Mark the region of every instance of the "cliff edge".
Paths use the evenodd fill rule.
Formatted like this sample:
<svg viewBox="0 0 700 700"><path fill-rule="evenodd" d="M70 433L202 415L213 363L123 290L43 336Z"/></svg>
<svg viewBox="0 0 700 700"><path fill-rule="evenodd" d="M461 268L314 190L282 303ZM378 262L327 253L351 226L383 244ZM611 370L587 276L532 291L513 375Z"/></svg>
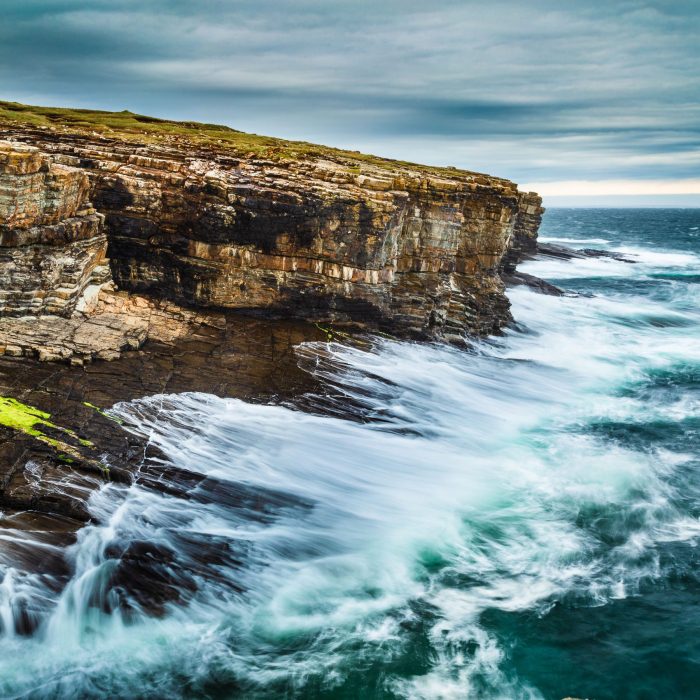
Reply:
<svg viewBox="0 0 700 700"><path fill-rule="evenodd" d="M292 317L383 331L399 336L456 341L467 335L495 334L511 320L501 274L513 271L522 254L534 245L543 210L537 194L521 192L508 180L450 168L432 168L322 147L246 134L223 127L164 121L132 114L41 108L0 102L0 325L10 316L46 316L85 320L93 307L82 299L113 281L120 290L197 308L230 309L276 317ZM115 342L134 345L134 333ZM70 348L57 356L70 357Z"/></svg>

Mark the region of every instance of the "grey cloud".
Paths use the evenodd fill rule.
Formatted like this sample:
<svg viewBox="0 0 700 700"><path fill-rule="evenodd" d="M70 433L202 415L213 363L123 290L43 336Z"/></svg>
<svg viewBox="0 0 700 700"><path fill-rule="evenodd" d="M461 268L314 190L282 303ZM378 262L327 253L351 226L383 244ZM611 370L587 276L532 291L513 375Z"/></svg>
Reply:
<svg viewBox="0 0 700 700"><path fill-rule="evenodd" d="M639 0L564 3L547 0L483 2L440 0L430 3L407 0L239 0L150 0L4 0L0 25L0 98L139 111L165 116L223 122L247 130L377 151L390 155L492 171L516 179L689 177L698 173L700 142L700 63L696 39L700 32L700 8L696 2L654 2Z"/></svg>

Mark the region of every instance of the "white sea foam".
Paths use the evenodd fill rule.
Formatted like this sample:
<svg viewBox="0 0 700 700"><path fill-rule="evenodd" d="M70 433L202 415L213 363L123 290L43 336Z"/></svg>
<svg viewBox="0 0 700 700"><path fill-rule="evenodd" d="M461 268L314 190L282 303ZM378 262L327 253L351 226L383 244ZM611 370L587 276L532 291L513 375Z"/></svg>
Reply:
<svg viewBox="0 0 700 700"><path fill-rule="evenodd" d="M644 249L637 247L621 245L611 249L626 256L631 262L604 257L595 257L567 260L543 257L522 263L519 267L521 271L547 279L616 278L642 278L646 275L660 272L687 271L696 274L700 269L700 256L690 253Z"/></svg>
<svg viewBox="0 0 700 700"><path fill-rule="evenodd" d="M542 257L535 260L525 262L518 266L520 271L546 279L574 279L604 277L634 277L639 275L640 270L632 270L633 264L611 258L584 258L572 260L566 260Z"/></svg>
<svg viewBox="0 0 700 700"><path fill-rule="evenodd" d="M300 360L333 388L333 414L320 416L291 406L254 404L195 393L150 397L115 407L114 414L163 453L168 463L218 484L209 500L112 485L94 496L91 506L103 524L84 528L73 550L75 574L37 640L4 640L7 653L0 657L0 694L31 692L59 698L85 693L84 669L115 697L137 686L156 694L181 697L213 676L234 681L247 697L302 694L310 679L322 677L326 689L342 684L358 664L384 663L406 652L410 626L424 623L430 648L430 668L411 677L388 674L387 687L406 698L540 698L539 691L505 671L502 641L481 621L485 611L545 611L568 596L591 606L637 594L640 582L663 576L657 550L661 542L696 542L700 525L676 504L689 456L670 447L650 450L601 438L590 426L658 420L679 421L698 408L688 396L657 406L623 389L682 362L700 362L697 308L670 309L660 302L634 297L547 297L519 288L511 293L515 318L528 329L464 350L378 340L371 350L334 344L311 344L299 348ZM114 563L106 553L115 543L148 542L175 548L182 533L242 548L238 567L213 567L196 576L199 588L187 606L168 604L166 617L156 620L136 611L136 621L100 611L94 600L110 602L105 586ZM531 262L526 271L551 275L645 276L657 265L691 265L694 256L632 251L643 260L638 266L607 259ZM232 506L223 499L226 488L242 484L258 497L261 505ZM0 592L0 617L7 614L13 579ZM606 545L605 521L615 526L616 547ZM271 488L288 500L265 509ZM179 685L173 667L190 680L187 690ZM605 514L582 527L587 511ZM644 322L649 318L667 319L669 326Z"/></svg>
<svg viewBox="0 0 700 700"><path fill-rule="evenodd" d="M621 245L614 248L615 251L628 255L640 263L660 268L667 270L671 268L695 267L697 270L700 266L700 256L693 254L674 251L653 250L626 245Z"/></svg>
<svg viewBox="0 0 700 700"><path fill-rule="evenodd" d="M561 243L581 245L589 244L602 245L610 244L610 239L598 238L573 238L549 236L539 236L538 241L545 243Z"/></svg>

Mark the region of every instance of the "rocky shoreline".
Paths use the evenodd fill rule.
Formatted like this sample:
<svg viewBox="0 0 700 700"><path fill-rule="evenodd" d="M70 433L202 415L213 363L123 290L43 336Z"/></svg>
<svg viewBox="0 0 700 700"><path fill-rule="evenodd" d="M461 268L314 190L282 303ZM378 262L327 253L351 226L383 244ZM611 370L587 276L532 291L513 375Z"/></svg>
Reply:
<svg viewBox="0 0 700 700"><path fill-rule="evenodd" d="M192 474L167 475L148 442L125 432L106 411L116 403L154 394L197 391L255 401L283 400L315 389L314 377L300 369L294 348L303 342L337 339L336 330L463 343L466 337L500 332L511 320L504 282L530 284L552 294L543 282L517 274L516 263L536 251L536 235L543 211L538 195L520 192L507 180L451 169L433 169L325 150L291 158L277 146L248 153L216 140L204 145L192 135L105 133L64 123L48 126L0 120L0 533L4 540L0 564L42 578L59 589L69 573L63 551L92 517L87 503L93 491L108 482L147 482L157 489L180 482L185 490L202 478ZM18 632L31 632L38 613L29 606L15 615Z"/></svg>
<svg viewBox="0 0 700 700"><path fill-rule="evenodd" d="M182 307L174 303L116 291L108 287L102 290L91 316L61 319L62 327L54 317L11 320L14 334L21 324L28 324L27 345L19 352L0 357L0 397L11 397L29 410L38 411L57 427L43 429L55 442L37 440L36 436L0 422L0 526L15 544L4 551L5 563L27 570L52 571L59 565L43 553L48 545L61 549L71 542L77 530L92 518L86 504L91 492L108 481L130 482L147 478L158 488L159 478L153 471L142 472L154 449L122 428L104 412L116 403L155 394L197 391L252 401L279 401L294 398L318 388L313 376L300 368L295 349L300 343L348 339L327 326L294 320L258 319L230 311L211 312ZM564 294L561 289L523 272L503 276L509 285L524 284L544 294ZM69 362L49 362L68 358L64 336L71 327L92 336L83 347L71 337ZM575 260L586 256L577 251L557 246L556 256ZM542 252L529 253L531 257L551 256L545 245ZM39 353L34 346L44 332ZM179 479L198 479L193 475L179 475ZM19 348L22 341L15 334L14 342ZM97 460L108 469L95 468ZM49 331L56 322L55 334Z"/></svg>
<svg viewBox="0 0 700 700"><path fill-rule="evenodd" d="M0 396L12 401L12 414L6 411L0 398L0 536L3 540L0 564L26 575L40 576L47 586L60 589L68 579L69 569L64 549L74 542L79 529L96 517L87 507L91 493L107 483L146 483L157 491L179 485L186 491L203 480L197 474L178 474L158 460L159 453L145 441L127 432L104 411L116 403L154 394L198 391L253 401L279 401L314 389L314 379L299 368L294 349L300 342L326 340L326 333L313 325L296 321L251 319L228 312L209 317L199 325L188 322L177 327L178 334L162 335L159 340L150 339L137 351L127 352L112 362L97 360L84 366L42 361L27 357L0 357ZM18 633L30 633L42 613L32 601L26 611L15 614ZM144 574L139 585L149 586L149 577Z"/></svg>

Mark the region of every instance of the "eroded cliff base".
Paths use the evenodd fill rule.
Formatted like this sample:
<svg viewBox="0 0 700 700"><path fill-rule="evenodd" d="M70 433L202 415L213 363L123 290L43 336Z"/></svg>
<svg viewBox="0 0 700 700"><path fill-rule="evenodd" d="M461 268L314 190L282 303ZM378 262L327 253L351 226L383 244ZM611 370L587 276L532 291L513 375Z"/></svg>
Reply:
<svg viewBox="0 0 700 700"><path fill-rule="evenodd" d="M211 311L201 311L186 309L171 302L116 291L111 284L98 291L89 309L78 311L67 318L54 315L30 316L15 318L0 318L0 355L31 358L43 361L66 361L73 365L81 365L94 360L116 360L126 351L140 349L148 339L171 344L184 337L195 337L209 329L219 329L226 324L225 316Z"/></svg>
<svg viewBox="0 0 700 700"><path fill-rule="evenodd" d="M61 587L67 579L70 570L64 552L80 528L94 516L87 504L92 493L109 482L129 484L136 479L158 492L164 472L169 484L182 484L182 498L205 498L208 490L220 487L196 473L175 473L146 441L129 434L105 412L116 403L151 395L196 391L254 401L280 401L315 389L315 378L300 369L294 348L303 342L327 340L327 333L313 325L297 321L271 321L247 318L227 311L197 323L195 314L173 327L170 314L163 326L159 309L144 305L138 315L160 331L159 339L147 339L141 348L124 353L112 362L97 361L82 365L39 361L30 357L0 357L0 534L4 541L0 564L46 577L52 586ZM134 303L125 295L117 294L115 303ZM166 594L155 581L154 598ZM25 633L32 631L31 616L27 617Z"/></svg>

